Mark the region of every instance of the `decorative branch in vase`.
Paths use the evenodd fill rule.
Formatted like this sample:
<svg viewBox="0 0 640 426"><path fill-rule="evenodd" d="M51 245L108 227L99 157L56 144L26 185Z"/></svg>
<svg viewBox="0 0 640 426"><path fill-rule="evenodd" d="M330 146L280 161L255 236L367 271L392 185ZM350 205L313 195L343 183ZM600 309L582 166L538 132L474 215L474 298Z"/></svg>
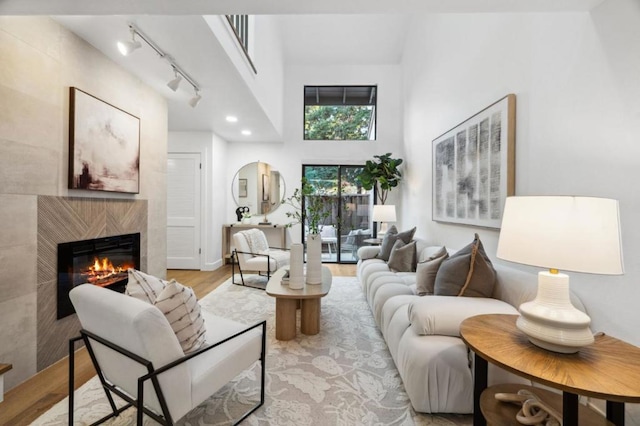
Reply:
<svg viewBox="0 0 640 426"><path fill-rule="evenodd" d="M293 210L285 213L292 221L284 226L290 227L296 224L306 225L308 229L308 234L306 235L307 255L306 284L322 284L321 257L321 246L320 225L331 214L330 210L325 208L322 198L316 194L313 186L304 176L301 180L301 187L296 189L291 197L283 199L281 203L293 207Z"/></svg>

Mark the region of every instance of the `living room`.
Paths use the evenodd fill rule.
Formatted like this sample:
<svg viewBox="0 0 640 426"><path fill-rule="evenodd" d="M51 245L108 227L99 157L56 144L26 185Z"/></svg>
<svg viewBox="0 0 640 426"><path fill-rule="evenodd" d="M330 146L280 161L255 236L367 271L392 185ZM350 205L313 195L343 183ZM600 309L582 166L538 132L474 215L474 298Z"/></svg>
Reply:
<svg viewBox="0 0 640 426"><path fill-rule="evenodd" d="M476 229L431 221L431 140L508 93L516 93L516 195L587 195L614 198L620 201L625 274L620 276L575 275L571 286L588 308L595 331L601 331L640 346L636 330L639 323L633 302L640 294L637 284L640 226L632 219L640 204L636 191L628 189L637 168L640 151L635 136L640 133L640 62L630 47L640 43L640 6L633 0L592 1L588 7L572 1L573 10L521 12L515 7L508 12L474 13L461 7L457 12L416 14L410 22L400 63L388 65L286 65L284 71L281 143L229 143L212 133L167 130L168 110L165 99L51 19L44 17L0 18L3 81L0 102L2 106L0 215L2 219L0 283L0 362L12 362L13 368L4 385L9 389L39 371L37 334L41 333L39 303L48 296L39 292L38 269L38 196L78 196L67 188L67 154L68 86L82 87L141 118L141 192L128 200L147 200L146 257L142 263L151 274L163 275L166 270L166 153L184 144L207 144L212 186L225 201L208 211L210 230L216 230L234 218L229 186L234 172L247 161L263 160L280 167L289 187L297 186L302 163L363 162L376 154L392 151L405 159L403 187L392 194L399 209L399 228L417 227L417 234L433 242L459 249L470 242ZM378 140L370 144L350 143L337 149L334 142L306 143L301 137L301 91L304 84L358 84L376 82L390 95L380 98ZM220 261L219 241L211 231L205 252L209 269ZM488 254L495 260L499 231L478 229ZM275 222L285 220L278 212L269 218ZM0 9L4 15L23 12ZM111 200L119 196L105 195L99 198Z"/></svg>

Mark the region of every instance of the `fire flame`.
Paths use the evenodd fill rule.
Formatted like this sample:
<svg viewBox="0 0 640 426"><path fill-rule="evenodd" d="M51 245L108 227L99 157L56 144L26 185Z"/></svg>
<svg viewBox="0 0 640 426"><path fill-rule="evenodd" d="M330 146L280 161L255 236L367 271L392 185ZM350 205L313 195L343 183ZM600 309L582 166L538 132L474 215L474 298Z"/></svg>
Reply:
<svg viewBox="0 0 640 426"><path fill-rule="evenodd" d="M116 276L127 273L128 269L133 267L133 265L124 264L119 266L114 266L109 258L94 258L93 265L89 266L86 272L88 276L88 282L100 285L107 285L111 283Z"/></svg>

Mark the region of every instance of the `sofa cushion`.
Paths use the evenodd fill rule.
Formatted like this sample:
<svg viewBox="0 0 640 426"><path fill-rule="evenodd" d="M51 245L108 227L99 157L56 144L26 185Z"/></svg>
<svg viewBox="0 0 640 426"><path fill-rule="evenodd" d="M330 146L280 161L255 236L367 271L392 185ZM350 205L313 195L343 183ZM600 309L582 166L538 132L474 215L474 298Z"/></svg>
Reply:
<svg viewBox="0 0 640 426"><path fill-rule="evenodd" d="M440 266L449 256L445 246L444 245L441 249L434 253L427 259L417 264L416 269L416 291L419 296L429 295L434 293L434 289L435 279Z"/></svg>
<svg viewBox="0 0 640 426"><path fill-rule="evenodd" d="M482 244L477 233L475 235L474 241L451 256L441 264L436 276L434 287L434 294L438 295L449 296L491 297L496 279L496 273L491 262L485 252Z"/></svg>
<svg viewBox="0 0 640 426"><path fill-rule="evenodd" d="M416 227L406 231L398 232L397 228L393 224L385 234L377 257L383 260L388 261L392 250L394 245L397 240L402 240L406 244L410 243L416 231Z"/></svg>
<svg viewBox="0 0 640 426"><path fill-rule="evenodd" d="M154 304L155 300L165 287L168 282L156 277L131 268L128 271L128 282L125 290L125 294L150 304Z"/></svg>
<svg viewBox="0 0 640 426"><path fill-rule="evenodd" d="M415 271L416 259L416 242L404 243L401 239L397 239L389 256L388 265L390 270L394 272L411 272Z"/></svg>
<svg viewBox="0 0 640 426"><path fill-rule="evenodd" d="M197 350L205 344L205 334L206 332L204 320L201 314L201 308L192 289L184 286L172 279L157 297L155 304L165 316L169 322L182 348L185 353L191 352Z"/></svg>
<svg viewBox="0 0 640 426"><path fill-rule="evenodd" d="M408 314L412 330L419 335L435 335L458 336L461 322L470 317L483 314L519 314L514 307L503 301L489 298L437 296L427 296L414 300L409 306Z"/></svg>

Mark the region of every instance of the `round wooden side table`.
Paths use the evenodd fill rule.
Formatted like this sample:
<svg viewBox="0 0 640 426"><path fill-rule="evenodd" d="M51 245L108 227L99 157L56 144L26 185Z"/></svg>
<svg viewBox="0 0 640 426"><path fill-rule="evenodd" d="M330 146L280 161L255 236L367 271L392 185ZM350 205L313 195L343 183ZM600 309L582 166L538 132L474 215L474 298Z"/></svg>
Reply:
<svg viewBox="0 0 640 426"><path fill-rule="evenodd" d="M578 421L578 395L607 400L607 419L617 426L624 425L624 403L640 403L640 348L606 335L597 335L593 344L583 348L575 354L562 354L549 351L533 345L521 331L516 328L517 315L490 314L471 317L462 322L460 330L462 339L475 353L474 392L474 426L486 425L480 401L482 392L487 388L487 371L489 362L515 374L533 381L562 391L563 426L576 426L583 423Z"/></svg>

